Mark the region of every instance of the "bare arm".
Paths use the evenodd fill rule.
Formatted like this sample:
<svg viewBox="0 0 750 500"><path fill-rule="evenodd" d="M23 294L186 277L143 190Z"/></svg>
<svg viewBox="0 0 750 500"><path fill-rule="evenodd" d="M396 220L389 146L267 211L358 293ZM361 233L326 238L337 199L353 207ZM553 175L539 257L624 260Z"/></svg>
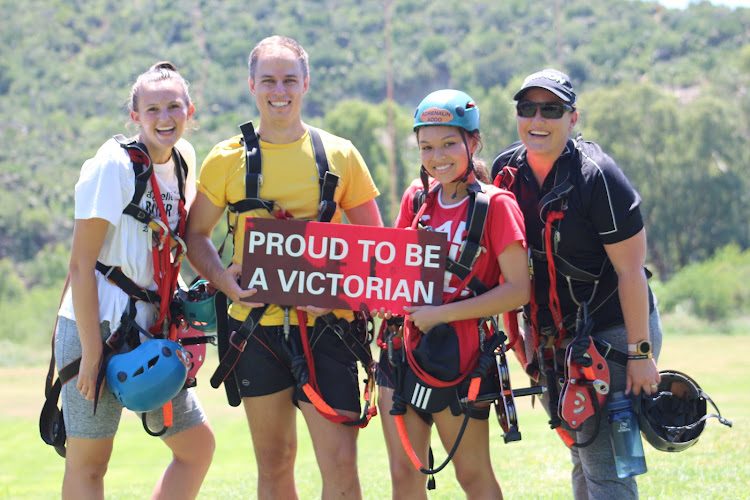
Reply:
<svg viewBox="0 0 750 500"><path fill-rule="evenodd" d="M410 313L410 318L421 331L425 332L438 324L467 319L488 317L512 310L528 302L531 288L527 262L527 253L520 241L515 241L507 246L498 257L498 262L502 271L504 282L486 293L472 298L439 306L415 306L403 308Z"/></svg>
<svg viewBox="0 0 750 500"><path fill-rule="evenodd" d="M647 244L645 228L638 233L626 240L610 245L605 245L605 249L613 265L618 277L618 293L624 318L627 334L627 342L634 344L643 340L649 340L649 315L647 279L644 270ZM627 364L627 371L626 394L631 391L638 396L642 390L648 394L655 392L651 385L661 380L655 362L652 358L642 360L630 360Z"/></svg>
<svg viewBox="0 0 750 500"><path fill-rule="evenodd" d="M384 227L377 203L372 199L362 204L344 211L349 222L353 224L380 227Z"/></svg>
<svg viewBox="0 0 750 500"><path fill-rule="evenodd" d="M224 207L218 207L212 203L204 193L198 192L188 214L185 239L188 249L187 256L190 263L197 272L225 294L232 301L237 302L246 297L252 296L256 291L255 289L243 290L236 281L241 271L241 265L234 264L225 269L216 249L215 249L211 240L211 233L224 212ZM244 303L252 308L259 304Z"/></svg>
<svg viewBox="0 0 750 500"><path fill-rule="evenodd" d="M95 396L96 382L102 355L102 340L100 326L98 290L95 274L95 268L98 257L104 242L109 224L108 220L97 218L76 220L74 230L70 264L69 268L74 311L82 349L82 355L76 387L87 400L93 401Z"/></svg>

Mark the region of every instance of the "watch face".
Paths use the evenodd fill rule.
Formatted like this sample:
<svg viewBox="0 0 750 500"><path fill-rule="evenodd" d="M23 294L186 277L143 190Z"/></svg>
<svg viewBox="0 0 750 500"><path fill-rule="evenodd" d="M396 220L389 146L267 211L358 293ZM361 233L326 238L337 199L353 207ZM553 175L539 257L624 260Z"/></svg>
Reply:
<svg viewBox="0 0 750 500"><path fill-rule="evenodd" d="M651 346L650 342L646 341L641 341L637 346L637 352L642 355L649 354L651 350Z"/></svg>

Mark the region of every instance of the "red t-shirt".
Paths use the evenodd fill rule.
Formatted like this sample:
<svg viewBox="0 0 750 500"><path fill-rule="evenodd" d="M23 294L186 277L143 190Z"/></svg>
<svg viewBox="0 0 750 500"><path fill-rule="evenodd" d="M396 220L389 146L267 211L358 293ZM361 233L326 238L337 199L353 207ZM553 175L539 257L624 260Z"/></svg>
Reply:
<svg viewBox="0 0 750 500"><path fill-rule="evenodd" d="M485 192L489 197L489 207L481 244L486 251L481 252L475 263L476 275L489 289L503 282L498 257L509 244L519 240L526 248L526 243L523 216L512 192L489 185L485 185ZM421 218L423 224L431 227L437 232L445 233L449 242L448 256L456 261L460 255L460 248L467 235L466 220L469 198L467 197L452 205L445 205L440 201L439 190L432 192L436 182L432 180L428 204ZM479 354L479 343L476 320L471 319L452 323L458 334L461 347L461 373L471 368ZM421 180L417 179L407 188L402 199L400 210L395 222L395 228L410 228L415 217L413 200L415 192L422 188ZM462 282L459 278L450 273L445 272L443 300L447 299ZM457 300L469 297L471 292L463 290ZM415 346L418 339L411 339Z"/></svg>

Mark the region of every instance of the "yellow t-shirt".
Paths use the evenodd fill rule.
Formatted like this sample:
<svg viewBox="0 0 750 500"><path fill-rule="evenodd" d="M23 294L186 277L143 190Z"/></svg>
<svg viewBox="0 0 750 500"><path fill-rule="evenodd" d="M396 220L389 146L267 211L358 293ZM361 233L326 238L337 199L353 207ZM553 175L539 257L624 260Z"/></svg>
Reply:
<svg viewBox="0 0 750 500"><path fill-rule="evenodd" d="M309 130L298 140L289 144L271 144L260 139L263 182L260 188L261 199L276 201L276 206L291 213L296 219L317 220L320 195L318 176ZM331 223L341 223L342 217L341 211L356 207L377 197L379 193L360 154L350 141L318 129L328 158L330 172L339 176L339 183L334 195L337 208ZM220 207L245 199L245 150L240 141L241 134L216 145L203 162L197 184L197 189L206 195L213 204ZM244 245L244 216L267 218L273 217L266 209L256 209L239 215L236 220L233 214L229 217L235 227L234 238L235 251L233 262L241 265ZM271 304L260 323L269 326L283 324L283 309ZM229 315L238 320L244 320L250 309L241 304L233 303L229 309ZM292 312L290 316L291 324L297 324L296 314ZM335 311L340 316L353 316L342 311Z"/></svg>

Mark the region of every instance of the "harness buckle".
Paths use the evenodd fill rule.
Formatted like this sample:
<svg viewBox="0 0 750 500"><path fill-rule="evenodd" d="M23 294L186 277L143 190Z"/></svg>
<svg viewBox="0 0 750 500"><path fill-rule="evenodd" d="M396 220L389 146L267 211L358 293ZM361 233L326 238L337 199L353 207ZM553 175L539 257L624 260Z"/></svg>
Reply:
<svg viewBox="0 0 750 500"><path fill-rule="evenodd" d="M170 235L170 229L161 220L157 219L152 219L148 224L149 228L153 231L156 236L158 240L158 249L162 250L167 239ZM152 223L156 225L156 228L152 226Z"/></svg>
<svg viewBox="0 0 750 500"><path fill-rule="evenodd" d="M606 349L604 353L601 353L603 358L608 359L611 350L613 349L611 344L608 342L604 340L600 339L595 339L595 343L596 342L603 344Z"/></svg>
<svg viewBox="0 0 750 500"><path fill-rule="evenodd" d="M236 349L240 352L243 352L245 348L247 343L247 339L243 339L241 343L237 344L235 341L235 336L237 335L237 331L233 331L231 335L230 336L229 341L230 345Z"/></svg>
<svg viewBox="0 0 750 500"><path fill-rule="evenodd" d="M474 254L471 262L468 267L470 268L474 266L479 257L483 253L488 251L483 245L477 245L477 250ZM459 250L459 255L463 255L467 244L468 240L464 240L460 245Z"/></svg>
<svg viewBox="0 0 750 500"><path fill-rule="evenodd" d="M117 351L119 348L118 344L120 343L120 331L119 327L118 329L111 333L105 342L106 345L113 351Z"/></svg>
<svg viewBox="0 0 750 500"><path fill-rule="evenodd" d="M114 270L116 266L109 266L108 270L107 271L104 275L103 277L109 281L109 277L110 275Z"/></svg>

